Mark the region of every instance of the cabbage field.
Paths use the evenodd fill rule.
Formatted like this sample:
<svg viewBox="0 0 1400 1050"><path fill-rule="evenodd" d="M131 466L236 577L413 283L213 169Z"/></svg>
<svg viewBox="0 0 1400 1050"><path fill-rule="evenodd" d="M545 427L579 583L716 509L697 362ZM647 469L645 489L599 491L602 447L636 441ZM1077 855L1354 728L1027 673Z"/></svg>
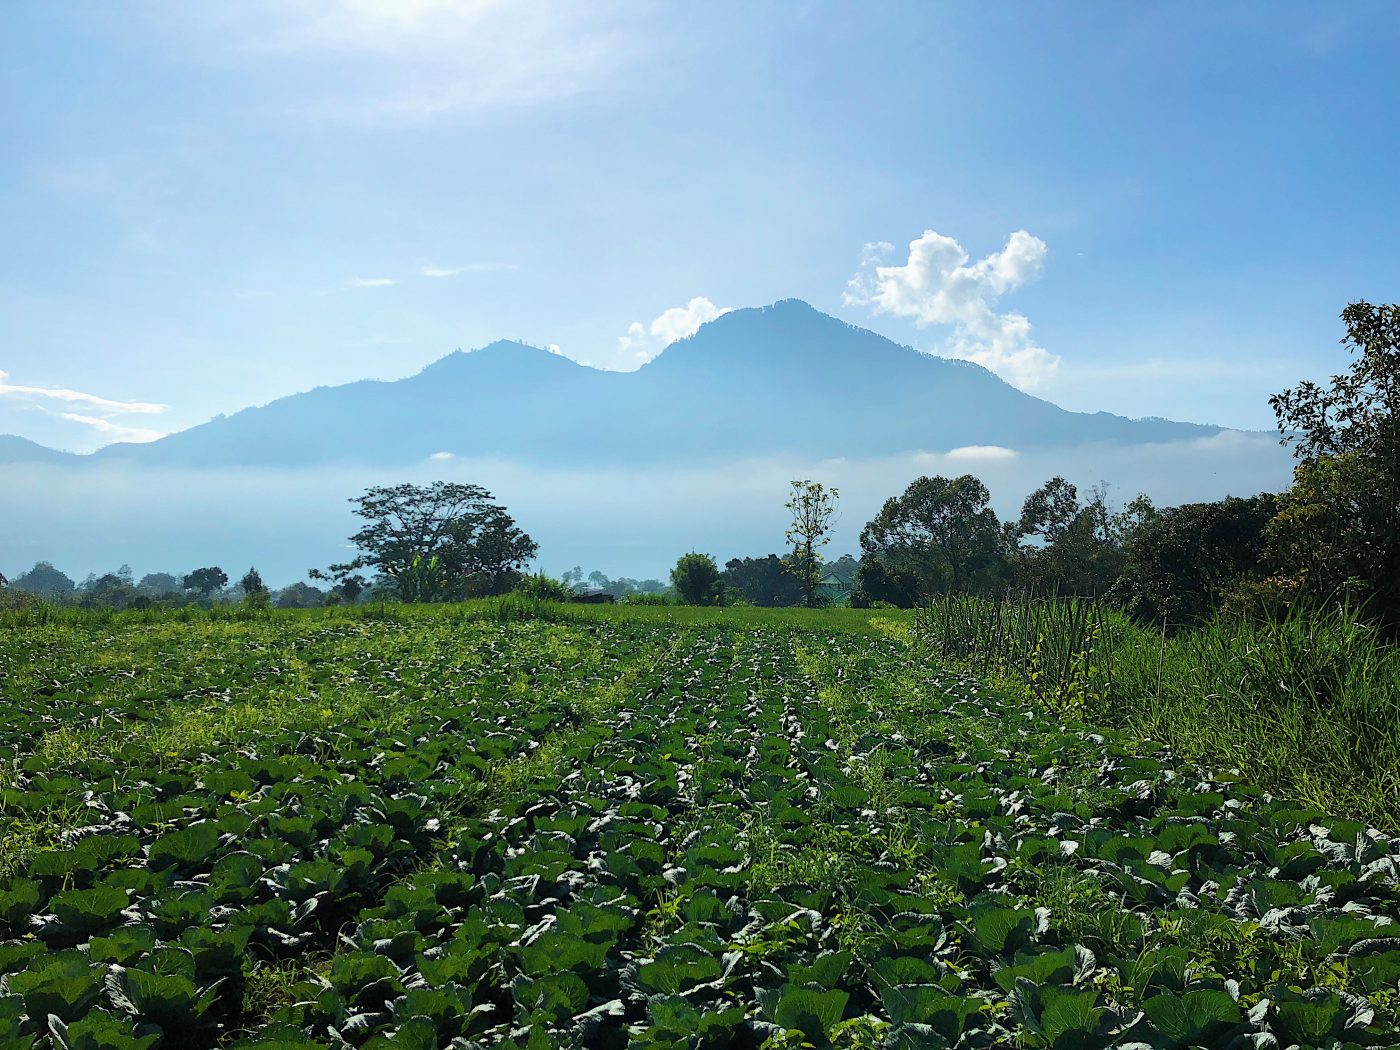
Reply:
<svg viewBox="0 0 1400 1050"><path fill-rule="evenodd" d="M1400 845L1367 828L1252 789L1248 773L1189 769L1143 743L1057 718L931 658L900 614L551 610L506 618L507 606L210 616L91 617L0 628L0 1048L435 1047L1361 1047L1400 1046Z"/></svg>

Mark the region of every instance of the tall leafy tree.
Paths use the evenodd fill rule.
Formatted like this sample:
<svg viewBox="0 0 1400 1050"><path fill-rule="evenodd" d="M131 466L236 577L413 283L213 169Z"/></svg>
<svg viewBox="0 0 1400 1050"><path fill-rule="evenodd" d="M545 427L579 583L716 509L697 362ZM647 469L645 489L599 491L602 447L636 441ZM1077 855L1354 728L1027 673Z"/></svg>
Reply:
<svg viewBox="0 0 1400 1050"><path fill-rule="evenodd" d="M182 588L181 578L169 573L158 572L144 575L137 586L145 594L150 597L157 598L172 594L177 594Z"/></svg>
<svg viewBox="0 0 1400 1050"><path fill-rule="evenodd" d="M786 507L791 515L791 523L786 531L786 539L791 549L784 561L786 568L797 580L802 590L804 602L808 607L814 606L823 568L820 550L829 542L836 519L838 490L810 480L793 480Z"/></svg>
<svg viewBox="0 0 1400 1050"><path fill-rule="evenodd" d="M260 574L255 567L251 567L238 582L245 595L267 594L268 590Z"/></svg>
<svg viewBox="0 0 1400 1050"><path fill-rule="evenodd" d="M800 582L788 571L781 558L774 553L762 558L737 558L727 561L722 576L722 583L735 591L753 605L768 607L794 606L802 602L805 596Z"/></svg>
<svg viewBox="0 0 1400 1050"><path fill-rule="evenodd" d="M1126 540L1127 564L1123 580L1109 597L1142 619L1171 627L1195 625L1209 618L1227 596L1244 581L1262 572L1267 526L1276 509L1275 497L1267 493L1247 498L1227 498L1220 501L1153 510L1141 515Z"/></svg>
<svg viewBox="0 0 1400 1050"><path fill-rule="evenodd" d="M1057 475L1026 497L1019 521L1012 526L1019 549L1018 571L1019 585L1034 593L1100 597L1108 593L1121 576L1127 563L1126 537L1143 505L1136 502L1123 512L1115 513L1108 504L1106 484L1093 487L1087 500L1081 501L1076 485Z"/></svg>
<svg viewBox="0 0 1400 1050"><path fill-rule="evenodd" d="M1392 623L1400 623L1400 305L1373 305L1363 301L1350 304L1341 315L1347 331L1341 343L1354 357L1348 370L1332 377L1326 386L1306 381L1271 398L1284 445L1292 445L1298 462L1294 486L1280 498L1279 514L1269 527L1270 553L1302 592L1320 598L1346 593L1367 602L1377 614Z"/></svg>
<svg viewBox="0 0 1400 1050"><path fill-rule="evenodd" d="M690 552L681 557L671 571L671 582L682 602L692 605L712 605L718 601L721 591L719 570L713 557L708 554Z"/></svg>
<svg viewBox="0 0 1400 1050"><path fill-rule="evenodd" d="M996 513L989 507L990 494L982 482L970 474L954 478L922 477L911 483L902 495L888 499L876 516L863 529L860 540L863 556L857 582L864 598L906 604L935 592L987 592L1003 582L1006 561L1003 535Z"/></svg>
<svg viewBox="0 0 1400 1050"><path fill-rule="evenodd" d="M229 578L222 568L215 566L197 569L185 576L182 582L185 590L198 592L203 598L209 598L215 591L220 590L228 584Z"/></svg>
<svg viewBox="0 0 1400 1050"><path fill-rule="evenodd" d="M298 581L277 592L274 603L280 608L309 608L322 605L326 597L325 592L318 588Z"/></svg>
<svg viewBox="0 0 1400 1050"><path fill-rule="evenodd" d="M311 578L346 583L361 569L372 569L393 586L401 600L412 602L453 600L508 590L525 564L537 553L537 544L521 530L487 490L477 485L439 481L425 487L409 483L373 487L351 501L355 514L366 522L349 540L362 552L353 561L310 572Z"/></svg>
<svg viewBox="0 0 1400 1050"><path fill-rule="evenodd" d="M59 599L70 597L76 589L75 581L46 561L39 561L30 570L19 575L12 581L11 586L19 590L27 591L46 599Z"/></svg>

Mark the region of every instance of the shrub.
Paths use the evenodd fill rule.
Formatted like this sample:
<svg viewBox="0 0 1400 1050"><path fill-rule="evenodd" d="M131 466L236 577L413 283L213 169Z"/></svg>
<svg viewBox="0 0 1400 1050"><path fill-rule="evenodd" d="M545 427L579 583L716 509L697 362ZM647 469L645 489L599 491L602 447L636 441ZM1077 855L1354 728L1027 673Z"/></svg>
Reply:
<svg viewBox="0 0 1400 1050"><path fill-rule="evenodd" d="M7 612L37 609L44 604L37 594L26 591L8 587L0 588L0 612Z"/></svg>
<svg viewBox="0 0 1400 1050"><path fill-rule="evenodd" d="M714 605L722 597L721 574L712 555L690 552L680 558L671 572L671 582L682 602L691 605Z"/></svg>
<svg viewBox="0 0 1400 1050"><path fill-rule="evenodd" d="M511 592L537 601L545 601L568 602L574 592L563 582L541 572L522 576Z"/></svg>

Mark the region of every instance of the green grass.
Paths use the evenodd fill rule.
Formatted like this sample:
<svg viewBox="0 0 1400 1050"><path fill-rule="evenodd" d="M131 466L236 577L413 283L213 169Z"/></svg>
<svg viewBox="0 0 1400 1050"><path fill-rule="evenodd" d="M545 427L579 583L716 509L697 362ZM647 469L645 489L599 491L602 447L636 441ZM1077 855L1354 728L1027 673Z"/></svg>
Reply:
<svg viewBox="0 0 1400 1050"><path fill-rule="evenodd" d="M1135 625L1112 610L1078 601L999 601L960 597L940 599L920 614L917 633L938 660L953 662L983 676L1012 683L1033 704L1093 722L1124 728L1142 738L1166 743L1181 759L1235 772L1249 782L1332 812L1362 819L1390 832L1400 831L1400 651L1376 628L1341 610L1296 609L1281 620L1225 616L1200 628L1171 636Z"/></svg>

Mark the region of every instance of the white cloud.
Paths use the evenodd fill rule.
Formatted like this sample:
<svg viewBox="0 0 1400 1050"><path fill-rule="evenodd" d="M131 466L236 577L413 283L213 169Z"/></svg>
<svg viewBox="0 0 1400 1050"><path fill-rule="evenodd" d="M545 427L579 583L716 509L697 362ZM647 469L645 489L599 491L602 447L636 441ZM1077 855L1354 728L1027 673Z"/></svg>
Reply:
<svg viewBox="0 0 1400 1050"><path fill-rule="evenodd" d="M456 454L445 451L440 451L430 455L428 459L432 461L448 461L456 458Z"/></svg>
<svg viewBox="0 0 1400 1050"><path fill-rule="evenodd" d="M546 344L545 349L550 353L557 356L562 356L562 350L559 344L555 343Z"/></svg>
<svg viewBox="0 0 1400 1050"><path fill-rule="evenodd" d="M90 409L103 411L108 414L134 413L139 414L152 414L164 412L168 406L157 403L112 400L84 392L62 388L12 384L8 382L9 373L0 370L0 396L9 395L19 396L27 399L40 398L87 405Z"/></svg>
<svg viewBox="0 0 1400 1050"><path fill-rule="evenodd" d="M304 68L311 73L300 96L288 99L291 111L315 119L382 122L431 119L455 113L481 113L564 100L609 85L629 58L645 50L631 41L623 16L636 20L636 12L611 2L582 5L560 0L241 0L191 5L155 0L165 19L194 25L199 41L216 54Z"/></svg>
<svg viewBox="0 0 1400 1050"><path fill-rule="evenodd" d="M63 419L90 427L113 441L119 441L143 443L156 440L164 436L164 432L148 428L130 427L115 424L104 418L69 412L57 413Z"/></svg>
<svg viewBox="0 0 1400 1050"><path fill-rule="evenodd" d="M991 308L1002 295L1034 279L1040 272L1048 250L1045 243L1022 229L1011 234L1005 247L971 264L967 251L955 239L930 229L910 243L906 263L887 266L880 261L895 249L888 241L865 245L859 267L842 298L845 305L868 307L872 312L913 319L918 326L950 325L954 328L944 347L944 354L983 365L1022 389L1034 389L1053 376L1062 360L1033 341L1029 319L1016 313L999 314Z"/></svg>
<svg viewBox="0 0 1400 1050"><path fill-rule="evenodd" d="M392 286L398 284L398 279L394 278L366 278L356 277L350 279L347 283L347 287L354 288L371 288Z"/></svg>
<svg viewBox="0 0 1400 1050"><path fill-rule="evenodd" d="M619 350L629 360L641 364L651 360L672 343L693 335L701 325L731 311L728 307L718 307L706 297L696 296L684 306L673 307L664 311L646 326L641 322L632 322L623 336L619 337Z"/></svg>
<svg viewBox="0 0 1400 1050"><path fill-rule="evenodd" d="M505 263L476 263L453 267L442 267L430 265L425 265L420 268L419 272L421 276L433 279L447 278L466 273L488 272L519 269L517 265Z"/></svg>
<svg viewBox="0 0 1400 1050"><path fill-rule="evenodd" d="M1020 454L1016 450L1001 446L989 445L960 446L950 450L944 455L947 460L957 462L990 462L1014 459Z"/></svg>

